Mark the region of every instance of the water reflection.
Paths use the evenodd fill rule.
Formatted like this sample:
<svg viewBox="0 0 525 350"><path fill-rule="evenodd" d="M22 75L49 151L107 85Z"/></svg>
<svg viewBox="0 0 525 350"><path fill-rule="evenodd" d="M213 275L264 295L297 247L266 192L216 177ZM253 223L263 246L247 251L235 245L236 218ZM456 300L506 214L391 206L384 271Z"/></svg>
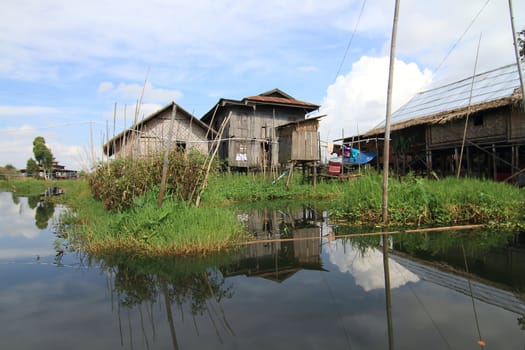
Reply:
<svg viewBox="0 0 525 350"><path fill-rule="evenodd" d="M54 217L56 209L53 204L40 202L38 197L34 198L20 197L15 194L6 192L0 192L0 226L3 230L0 230L0 259L6 259L48 256L54 254L50 232L47 230L50 222L55 222L58 217Z"/></svg>
<svg viewBox="0 0 525 350"><path fill-rule="evenodd" d="M515 235L489 232L423 234L337 238L350 232L342 227L332 227L326 214L310 206L284 206L276 209L239 210L239 217L259 243L248 245L228 254L211 255L203 258L143 257L127 254L89 257L84 267L53 269L39 265L0 265L0 302L2 306L0 336L10 348L35 348L48 349L71 348L71 343L44 342L64 334L75 334L75 348L172 349L204 348L209 349L325 348L380 349L414 349L473 348L480 339L492 348L520 348L525 342L525 312L522 277L525 273L525 264L519 263L525 255L521 239ZM34 212L24 198L17 198L18 204L4 196L9 202L5 209L24 213L35 231ZM39 243L51 247L52 241ZM5 233L0 251L4 249ZM12 228L21 237L18 228Z"/></svg>

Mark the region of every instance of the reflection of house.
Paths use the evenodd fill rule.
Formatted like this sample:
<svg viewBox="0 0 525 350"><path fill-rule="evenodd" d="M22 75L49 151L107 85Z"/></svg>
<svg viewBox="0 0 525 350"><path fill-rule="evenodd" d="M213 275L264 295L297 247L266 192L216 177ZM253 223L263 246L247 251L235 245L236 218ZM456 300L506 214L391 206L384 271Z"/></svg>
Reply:
<svg viewBox="0 0 525 350"><path fill-rule="evenodd" d="M301 101L294 98L278 89L274 89L256 96L246 97L241 100L220 99L214 107L200 119L215 130L219 130L223 122L231 115L229 122L225 126L219 151L219 158L226 160L229 167L242 168L263 169L278 165L279 144L276 128L285 124L306 119L305 115L319 108L319 106L312 103Z"/></svg>
<svg viewBox="0 0 525 350"><path fill-rule="evenodd" d="M464 133L466 129L465 145L461 165L462 174L503 180L525 167L525 114L520 108L522 96L517 65L513 64L486 72L458 81L418 93L409 102L393 113L391 120L391 166L398 168L401 173L411 170L434 171L439 174L447 175L456 173L458 169ZM371 139L384 136L384 127L381 126L363 135ZM346 142L352 141L347 137Z"/></svg>
<svg viewBox="0 0 525 350"><path fill-rule="evenodd" d="M297 210L286 212L268 209L254 211L248 215L246 227L258 240L273 239L282 239L293 238L293 240L272 242L263 242L246 246L241 251L238 261L223 272L227 276L238 275L242 274L247 276L260 277L280 282L285 280L302 269L322 270L320 238L320 224L312 221L312 213L308 210L302 208Z"/></svg>
<svg viewBox="0 0 525 350"><path fill-rule="evenodd" d="M492 305L502 308L520 315L525 315L525 304L516 297L512 292L497 288L488 284L477 281L470 281L466 278L447 272L441 270L431 266L402 257L396 254L391 254L390 258L397 262L423 280L439 285L446 288L451 289L468 296Z"/></svg>
<svg viewBox="0 0 525 350"><path fill-rule="evenodd" d="M140 156L154 155L164 151L165 147L169 141L170 130L171 128L171 146L178 147L187 150L194 149L204 153L208 153L208 148L207 137L208 133L212 133L205 124L173 102L145 118L116 136L104 145L104 153L109 156L113 155L118 156Z"/></svg>

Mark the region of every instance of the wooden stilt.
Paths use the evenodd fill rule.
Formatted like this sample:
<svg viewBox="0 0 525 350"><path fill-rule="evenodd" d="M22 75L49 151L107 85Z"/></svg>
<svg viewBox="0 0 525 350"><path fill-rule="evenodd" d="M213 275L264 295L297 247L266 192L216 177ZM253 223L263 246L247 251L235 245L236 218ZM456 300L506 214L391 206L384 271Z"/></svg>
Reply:
<svg viewBox="0 0 525 350"><path fill-rule="evenodd" d="M295 162L293 161L290 162L290 163L288 176L286 184L286 188L288 189L289 187L289 183L293 175L294 166Z"/></svg>

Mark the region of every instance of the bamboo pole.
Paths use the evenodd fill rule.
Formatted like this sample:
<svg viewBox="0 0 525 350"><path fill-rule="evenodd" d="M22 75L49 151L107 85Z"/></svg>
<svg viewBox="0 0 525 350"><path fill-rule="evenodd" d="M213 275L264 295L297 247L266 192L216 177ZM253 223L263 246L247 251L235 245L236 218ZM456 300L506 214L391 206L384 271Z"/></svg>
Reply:
<svg viewBox="0 0 525 350"><path fill-rule="evenodd" d="M464 225L454 226L438 227L415 229L400 230L388 231L374 232L360 233L341 235L336 236L336 238L343 238L364 237L389 235L402 234L423 233L447 231L459 231L479 229L486 227L484 224L473 224L471 225ZM259 240L247 241L238 243L238 245L242 246L258 244L263 243L277 243L301 241L317 240L321 239L317 236L313 237L307 237L289 238L277 239Z"/></svg>
<svg viewBox="0 0 525 350"><path fill-rule="evenodd" d="M94 168L95 162L94 148L93 135L93 123L94 122L90 121L90 137L91 155L91 167L89 168Z"/></svg>
<svg viewBox="0 0 525 350"><path fill-rule="evenodd" d="M197 195L195 205L197 207L199 207L200 203L201 195L205 188L206 188L210 170L214 159L218 151L223 132L226 126L229 122L232 115L232 114L231 110L228 116L223 122L221 126L218 134L216 140L215 148L211 157L208 162L208 163L203 182L201 186L201 190Z"/></svg>
<svg viewBox="0 0 525 350"><path fill-rule="evenodd" d="M462 161L465 143L466 138L467 134L468 123L471 110L471 102L473 89L475 78L476 73L479 54L479 50L481 41L481 32L480 35L477 48L475 61L473 74L471 82L469 97L468 104L468 108L466 116L464 128L462 141L461 148L457 170L457 178L459 178L461 173Z"/></svg>
<svg viewBox="0 0 525 350"><path fill-rule="evenodd" d="M388 239L388 235L382 234L382 240L383 248L382 246L383 258L384 275L385 285L385 296L386 304L385 302L387 321L388 337L389 345L389 349L394 349L394 335L392 315L391 287L390 281L389 268L389 260Z"/></svg>
<svg viewBox="0 0 525 350"><path fill-rule="evenodd" d="M115 101L114 105L113 116L113 138L112 136L113 150L114 158L116 158L116 142L115 138L116 128L116 114L117 104ZM108 146L109 148L109 143Z"/></svg>
<svg viewBox="0 0 525 350"><path fill-rule="evenodd" d="M126 141L127 129L127 106L125 103L124 108L124 123L123 140L121 145L121 149L123 152L123 157L126 158L127 154L127 145Z"/></svg>
<svg viewBox="0 0 525 350"><path fill-rule="evenodd" d="M514 16L513 11L512 0L508 0L511 26L513 37L513 41L515 52L517 67L520 80L521 89L522 97L522 107L524 113L525 111L525 84L523 76L523 74L521 66L521 62L519 54L515 28L514 21Z"/></svg>
<svg viewBox="0 0 525 350"><path fill-rule="evenodd" d="M165 149L163 163L162 175L157 206L159 209L162 205L165 192L167 176L169 160L169 154L171 146L171 142L173 130L173 126L176 114L176 108L177 110L176 104L173 104L168 139Z"/></svg>
<svg viewBox="0 0 525 350"><path fill-rule="evenodd" d="M383 182L382 205L382 216L384 225L388 223L388 188L389 166L390 138L390 127L392 96L392 91L394 76L395 52L396 48L397 28L399 12L399 0L395 0L395 6L393 24L391 41L390 56L389 73L387 93L386 113L385 130L383 157Z"/></svg>

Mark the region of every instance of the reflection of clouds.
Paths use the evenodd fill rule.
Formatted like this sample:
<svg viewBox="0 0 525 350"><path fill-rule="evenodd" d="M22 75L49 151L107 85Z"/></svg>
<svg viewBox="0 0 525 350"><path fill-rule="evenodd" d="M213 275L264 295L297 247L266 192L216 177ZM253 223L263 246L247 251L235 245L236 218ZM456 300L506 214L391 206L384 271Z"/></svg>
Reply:
<svg viewBox="0 0 525 350"><path fill-rule="evenodd" d="M29 247L25 248L6 248L8 249L0 248L0 260L4 259L6 260L10 259L29 258L34 258L38 256L42 257L53 256L57 253L52 247L41 247L43 248L35 247Z"/></svg>
<svg viewBox="0 0 525 350"><path fill-rule="evenodd" d="M328 243L326 250L329 256L330 262L337 266L342 273L348 272L354 276L357 285L361 286L366 292L375 289L383 289L385 285L384 280L383 253L375 248L366 248L363 253L352 247L351 243L340 240L336 240ZM391 288L397 288L404 285L409 282L415 282L419 281L418 276L408 270L393 260L389 258L390 278L390 282Z"/></svg>
<svg viewBox="0 0 525 350"><path fill-rule="evenodd" d="M30 209L27 203L27 198L20 198L20 202L18 204L14 204L12 200L11 193L7 192L0 192L0 225L1 229L0 233L0 237L23 237L29 239L33 239L40 235L40 230L35 225L35 209Z"/></svg>

